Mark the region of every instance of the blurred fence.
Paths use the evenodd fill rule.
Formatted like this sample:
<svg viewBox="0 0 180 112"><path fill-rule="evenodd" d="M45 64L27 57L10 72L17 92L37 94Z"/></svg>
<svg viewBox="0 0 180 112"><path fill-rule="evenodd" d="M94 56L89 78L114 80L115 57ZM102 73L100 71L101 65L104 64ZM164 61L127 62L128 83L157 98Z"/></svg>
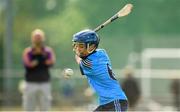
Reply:
<svg viewBox="0 0 180 112"><path fill-rule="evenodd" d="M52 87L53 103L53 107L58 107L62 109L62 108L74 106L75 107L81 107L87 109L88 105L93 104L97 104L97 98L95 95L91 96L86 96L85 91L88 87L87 81L79 72L79 70L75 70L75 74L69 79L64 79L62 74L62 70L57 69L53 69L51 72L52 76ZM172 106L172 99L170 87L171 81L171 79L178 78L180 78L178 75L180 72L179 70L151 70L151 76L147 79L147 77L146 77L141 74L141 70L136 70L135 73L135 77L141 85L142 80L148 80L151 81L151 86L147 86L147 88L150 87L150 93L151 95L149 99L153 100L153 101L162 106ZM21 106L22 100L22 96L21 89L22 85L21 85L24 78L24 74L23 70L12 70L12 71L8 78L1 75L0 79L2 83L1 87L0 98L1 107L12 106ZM123 82L124 77L122 70L116 69L114 71L116 75L116 76L120 82ZM6 87L5 79L7 79L12 82L10 84L11 87ZM2 93L6 93L6 88L10 89L8 94L4 94ZM140 105L140 108L144 108L144 105ZM11 103L6 103L7 101Z"/></svg>

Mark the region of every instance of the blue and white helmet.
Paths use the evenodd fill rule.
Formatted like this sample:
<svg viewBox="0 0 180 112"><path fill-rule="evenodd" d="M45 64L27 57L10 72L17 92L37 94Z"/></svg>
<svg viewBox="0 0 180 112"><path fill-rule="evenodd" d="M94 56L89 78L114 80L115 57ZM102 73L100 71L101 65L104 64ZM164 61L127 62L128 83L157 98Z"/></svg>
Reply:
<svg viewBox="0 0 180 112"><path fill-rule="evenodd" d="M97 47L98 47L100 39L99 38L96 32L92 30L88 29L84 30L83 30L73 35L73 39L72 40L73 42L84 43L87 45L95 44L97 49Z"/></svg>

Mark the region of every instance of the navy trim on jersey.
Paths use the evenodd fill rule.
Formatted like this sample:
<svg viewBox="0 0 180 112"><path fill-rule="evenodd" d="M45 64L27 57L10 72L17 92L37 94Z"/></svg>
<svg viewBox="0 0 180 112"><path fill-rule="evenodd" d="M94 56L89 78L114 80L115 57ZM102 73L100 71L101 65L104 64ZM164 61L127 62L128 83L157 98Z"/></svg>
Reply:
<svg viewBox="0 0 180 112"><path fill-rule="evenodd" d="M116 80L115 76L114 78L114 73L113 73L111 68L110 70L109 64L107 64L108 72L110 76L113 80Z"/></svg>
<svg viewBox="0 0 180 112"><path fill-rule="evenodd" d="M91 68L92 66L92 64L90 60L88 59L84 59L86 60L82 60L82 65L86 67Z"/></svg>
<svg viewBox="0 0 180 112"><path fill-rule="evenodd" d="M95 53L96 52L98 52L96 50L86 56L82 57L80 57L84 60L89 56Z"/></svg>
<svg viewBox="0 0 180 112"><path fill-rule="evenodd" d="M80 67L82 66L79 66L81 74L84 75L85 75L82 68Z"/></svg>

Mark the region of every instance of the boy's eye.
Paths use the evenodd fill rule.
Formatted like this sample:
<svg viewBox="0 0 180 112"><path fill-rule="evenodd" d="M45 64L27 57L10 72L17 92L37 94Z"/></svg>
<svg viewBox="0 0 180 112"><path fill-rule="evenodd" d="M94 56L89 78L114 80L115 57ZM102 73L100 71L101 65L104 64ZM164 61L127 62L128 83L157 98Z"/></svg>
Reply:
<svg viewBox="0 0 180 112"><path fill-rule="evenodd" d="M84 45L80 44L81 45L77 45L79 46L77 47L84 48Z"/></svg>
<svg viewBox="0 0 180 112"><path fill-rule="evenodd" d="M83 43L73 43L72 46L75 47L84 48L85 46L85 44Z"/></svg>

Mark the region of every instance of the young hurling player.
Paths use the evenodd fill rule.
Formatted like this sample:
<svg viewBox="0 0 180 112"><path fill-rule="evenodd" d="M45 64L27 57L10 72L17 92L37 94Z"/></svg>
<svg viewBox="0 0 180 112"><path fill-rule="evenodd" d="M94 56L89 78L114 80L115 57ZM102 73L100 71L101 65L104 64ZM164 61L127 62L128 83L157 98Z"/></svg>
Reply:
<svg viewBox="0 0 180 112"><path fill-rule="evenodd" d="M81 74L86 76L90 85L96 92L99 97L99 101L100 105L93 111L126 111L128 107L128 105L127 98L120 85L118 81L115 77L113 71L112 73L111 63L109 58L105 50L103 49L97 49L99 42L99 38L97 34L97 33L92 30L87 29L79 32L73 35L73 49L75 52L75 58L80 67Z"/></svg>

